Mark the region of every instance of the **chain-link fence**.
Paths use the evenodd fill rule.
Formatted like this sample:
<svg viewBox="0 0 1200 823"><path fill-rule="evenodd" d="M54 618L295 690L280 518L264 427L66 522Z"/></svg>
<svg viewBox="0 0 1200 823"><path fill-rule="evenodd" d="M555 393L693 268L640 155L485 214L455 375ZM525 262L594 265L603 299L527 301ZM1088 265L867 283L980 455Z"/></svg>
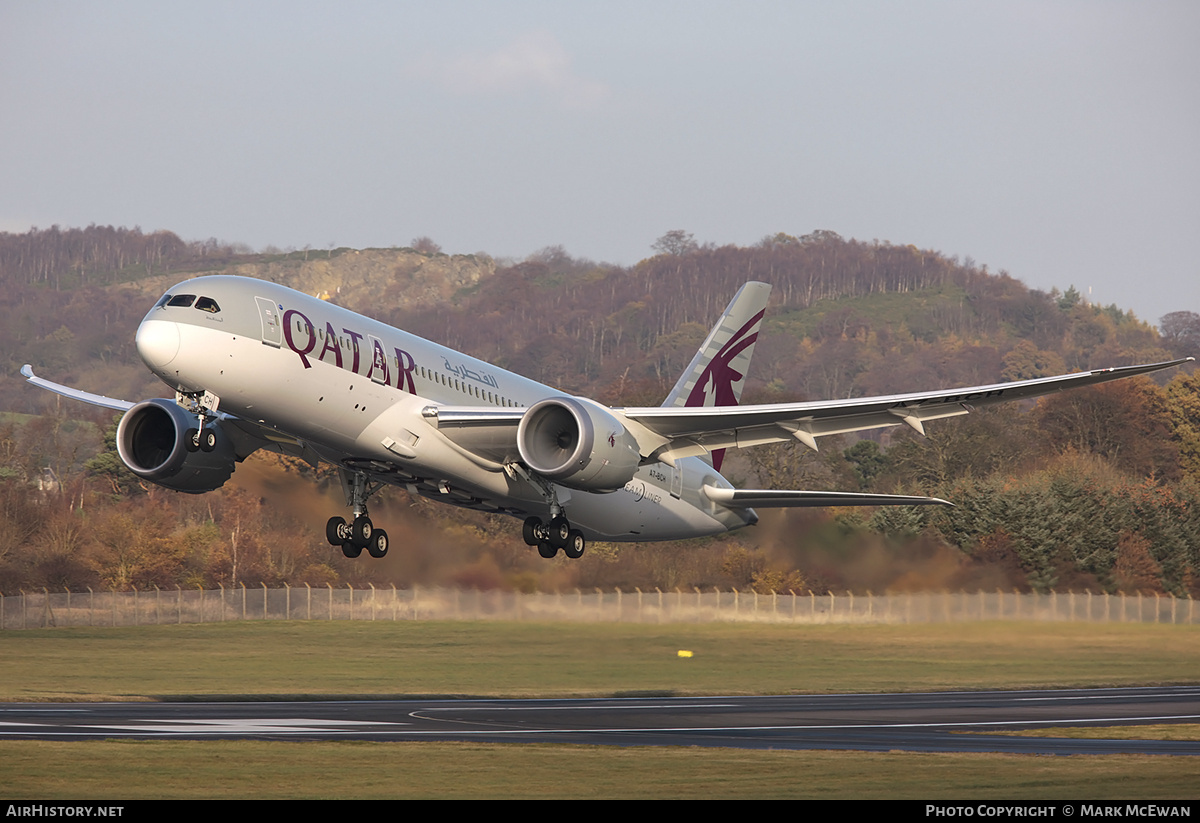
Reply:
<svg viewBox="0 0 1200 823"><path fill-rule="evenodd" d="M582 621L654 623L749 622L788 623L864 623L897 624L995 620L1129 622L1196 624L1200 616L1192 599L1165 595L1069 593L963 592L875 594L760 593L731 591L575 591L567 593L529 593L433 588L284 587L274 589L259 587L184 590L53 592L44 590L0 597L0 630L65 626L123 626L178 623L207 623L242 620L445 620Z"/></svg>

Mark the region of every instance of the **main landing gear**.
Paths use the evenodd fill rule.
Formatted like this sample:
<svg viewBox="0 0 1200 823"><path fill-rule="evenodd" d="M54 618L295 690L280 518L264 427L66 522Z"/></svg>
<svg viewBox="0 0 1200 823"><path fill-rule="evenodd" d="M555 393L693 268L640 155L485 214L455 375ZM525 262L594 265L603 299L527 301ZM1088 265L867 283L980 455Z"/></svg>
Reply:
<svg viewBox="0 0 1200 823"><path fill-rule="evenodd" d="M326 527L326 538L332 546L341 546L344 555L349 558L358 558L365 547L371 557L382 558L387 554L389 543L387 533L382 529L376 529L367 514L366 500L383 486L381 482L369 487L364 472L354 472L349 478L343 470L343 484L347 493L348 501L354 512L354 519L349 523L340 516L330 517Z"/></svg>
<svg viewBox="0 0 1200 823"><path fill-rule="evenodd" d="M540 555L547 559L554 558L560 549L568 558L577 559L583 555L586 545L585 539L581 531L571 528L565 516L559 514L546 523L536 516L531 516L524 521L523 538L527 545L536 546Z"/></svg>
<svg viewBox="0 0 1200 823"><path fill-rule="evenodd" d="M357 517L350 523L340 516L330 517L326 527L327 540L332 545L341 547L344 555L349 558L359 557L364 547L373 558L382 558L388 553L388 537L385 530L374 528L370 518L364 514Z"/></svg>

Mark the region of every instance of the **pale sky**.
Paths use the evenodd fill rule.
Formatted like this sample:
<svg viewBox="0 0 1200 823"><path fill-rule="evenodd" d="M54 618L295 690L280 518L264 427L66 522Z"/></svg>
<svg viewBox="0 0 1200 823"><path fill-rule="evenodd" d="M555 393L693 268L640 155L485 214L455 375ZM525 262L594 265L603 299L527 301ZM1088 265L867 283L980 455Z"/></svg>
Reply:
<svg viewBox="0 0 1200 823"><path fill-rule="evenodd" d="M1193 245L1200 220L1200 2L1025 1L690 2L212 2L3 0L0 4L0 230L105 224L169 229L190 240L212 238L259 247L400 246L427 234L449 251L521 258L549 244L598 261L632 264L667 230L684 229L701 242L751 244L767 234L831 229L848 238L917 245L1004 270L1035 288L1076 286L1096 302L1117 304L1154 323L1170 310L1200 310L1200 268Z"/></svg>

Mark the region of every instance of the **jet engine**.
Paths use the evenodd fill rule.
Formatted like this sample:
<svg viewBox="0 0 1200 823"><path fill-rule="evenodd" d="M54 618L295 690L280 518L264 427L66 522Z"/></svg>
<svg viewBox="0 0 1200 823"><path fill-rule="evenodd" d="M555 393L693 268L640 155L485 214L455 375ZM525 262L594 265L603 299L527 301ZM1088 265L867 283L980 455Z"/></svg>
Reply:
<svg viewBox="0 0 1200 823"><path fill-rule="evenodd" d="M610 492L622 488L637 472L640 460L637 441L618 418L600 406L568 397L547 398L530 407L519 423L517 437L518 450L527 466L543 476L564 486L587 491Z"/></svg>
<svg viewBox="0 0 1200 823"><path fill-rule="evenodd" d="M174 490L191 493L199 493L214 490L223 485L234 472L236 457L232 442L217 420L209 420L200 433L198 417L166 399L153 399L135 405L124 414L118 426L116 441L119 456L129 469L140 477Z"/></svg>

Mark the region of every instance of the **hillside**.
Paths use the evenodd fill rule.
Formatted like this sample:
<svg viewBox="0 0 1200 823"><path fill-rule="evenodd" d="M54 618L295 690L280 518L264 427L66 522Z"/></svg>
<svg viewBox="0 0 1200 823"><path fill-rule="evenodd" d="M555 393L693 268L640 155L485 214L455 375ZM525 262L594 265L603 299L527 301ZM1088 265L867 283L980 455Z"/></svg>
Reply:
<svg viewBox="0 0 1200 823"><path fill-rule="evenodd" d="M1194 591L1200 560L1200 413L1196 375L1166 373L1158 382L1136 381L931 426L928 440L899 431L857 442L824 439L819 454L794 445L746 450L731 463L731 478L754 485L922 492L958 501L953 512L772 512L759 528L719 540L621 548L598 545L572 566L541 563L521 546L512 521L450 510L394 493L382 503L397 550L381 565L346 562L319 539L322 522L340 503L328 485L285 461L252 459L218 492L196 498L140 487L114 472L111 455L94 462L109 414L56 399L25 385L16 372L27 361L46 377L133 400L162 393L132 351L132 333L154 299L176 281L203 274L239 274L284 283L576 393L618 404L657 404L738 286L749 278L769 281L775 288L748 382L747 401L857 396L1026 378L1083 368L1146 362L1184 354L1200 336L1200 316L1186 310L1172 314L1168 337L1117 306L1087 306L1073 288L1047 294L1029 289L1006 273L910 247L846 240L830 232L773 236L752 247L674 248L627 268L596 265L551 247L515 265L498 266L492 259L389 248L250 254L212 244L175 244L158 235L87 229L0 236L0 410L38 415L0 419L0 590L26 585L174 585L191 582L453 582L491 587L752 585L758 587L871 588L967 585L1044 588L1064 584L1108 589ZM50 253L86 234L108 255ZM29 485L48 466L62 481L62 491L47 497ZM121 573L112 565L127 548L141 559ZM145 254L154 243L172 252ZM1047 532L1045 523L1074 524Z"/></svg>

